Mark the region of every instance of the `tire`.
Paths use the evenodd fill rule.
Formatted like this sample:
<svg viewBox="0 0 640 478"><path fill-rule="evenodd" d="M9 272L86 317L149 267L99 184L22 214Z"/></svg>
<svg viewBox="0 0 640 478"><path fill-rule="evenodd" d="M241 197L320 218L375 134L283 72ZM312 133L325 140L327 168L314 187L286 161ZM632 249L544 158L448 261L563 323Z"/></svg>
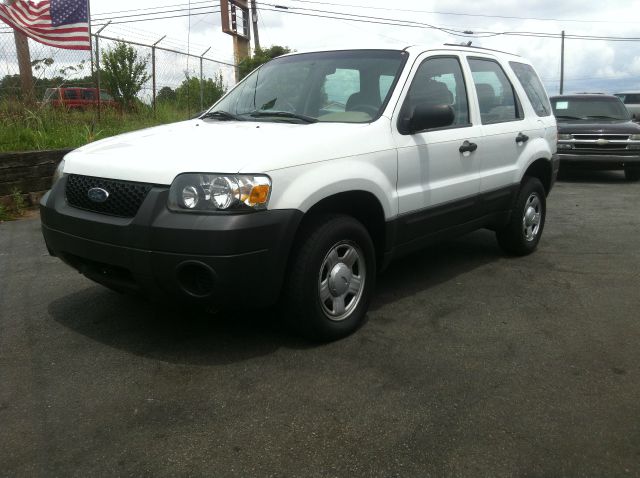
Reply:
<svg viewBox="0 0 640 478"><path fill-rule="evenodd" d="M321 215L304 227L297 242L299 246L294 250L284 292L284 306L286 320L298 333L311 340L324 342L336 340L349 335L359 328L364 322L376 281L376 261L373 243L367 230L361 223L351 217L342 215Z"/></svg>
<svg viewBox="0 0 640 478"><path fill-rule="evenodd" d="M640 167L626 167L624 171L625 171L625 177L627 181L636 181L640 180Z"/></svg>
<svg viewBox="0 0 640 478"><path fill-rule="evenodd" d="M501 248L509 254L520 256L532 253L536 248L543 232L546 215L546 197L543 185L536 177L525 177L522 183L508 224L496 232L497 239Z"/></svg>

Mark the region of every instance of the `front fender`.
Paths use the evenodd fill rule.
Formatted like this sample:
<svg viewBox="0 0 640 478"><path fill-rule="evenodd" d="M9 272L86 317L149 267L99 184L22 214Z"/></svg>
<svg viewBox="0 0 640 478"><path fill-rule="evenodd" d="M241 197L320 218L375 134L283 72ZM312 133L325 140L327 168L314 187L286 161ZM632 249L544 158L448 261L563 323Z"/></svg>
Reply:
<svg viewBox="0 0 640 478"><path fill-rule="evenodd" d="M397 154L394 149L360 156L355 156L277 170L268 172L272 179L272 191L269 205L269 209L296 209L306 212L324 198L340 193L352 191L364 191L373 194L378 200L383 209L386 219L394 217L398 214L398 204L396 188L397 178Z"/></svg>

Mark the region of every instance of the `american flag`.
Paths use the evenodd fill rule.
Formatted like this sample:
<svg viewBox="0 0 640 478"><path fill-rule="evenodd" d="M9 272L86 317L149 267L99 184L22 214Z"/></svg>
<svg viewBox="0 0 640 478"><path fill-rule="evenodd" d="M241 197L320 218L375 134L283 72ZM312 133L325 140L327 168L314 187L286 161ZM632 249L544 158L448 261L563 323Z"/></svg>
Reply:
<svg viewBox="0 0 640 478"><path fill-rule="evenodd" d="M64 49L83 50L90 50L88 0L43 0L36 2L25 0L14 0L4 1L0 0L0 20L34 40L44 44Z"/></svg>

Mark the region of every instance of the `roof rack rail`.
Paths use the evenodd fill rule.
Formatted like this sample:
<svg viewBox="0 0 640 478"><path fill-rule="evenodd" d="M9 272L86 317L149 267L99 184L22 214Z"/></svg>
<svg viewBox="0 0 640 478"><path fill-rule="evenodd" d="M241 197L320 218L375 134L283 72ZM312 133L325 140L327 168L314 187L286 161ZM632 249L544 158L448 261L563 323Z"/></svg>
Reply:
<svg viewBox="0 0 640 478"><path fill-rule="evenodd" d="M510 52L509 52L488 48L471 45L470 42L466 42L468 43L453 44L455 43L445 43L444 46L462 47L490 51L507 54L519 57L521 56Z"/></svg>

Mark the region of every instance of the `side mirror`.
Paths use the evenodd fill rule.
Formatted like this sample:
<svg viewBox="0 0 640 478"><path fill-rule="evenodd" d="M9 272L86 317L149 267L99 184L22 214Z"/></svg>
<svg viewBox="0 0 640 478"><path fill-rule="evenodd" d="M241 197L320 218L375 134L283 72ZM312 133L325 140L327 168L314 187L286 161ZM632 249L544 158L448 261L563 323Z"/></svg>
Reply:
<svg viewBox="0 0 640 478"><path fill-rule="evenodd" d="M455 115L453 108L449 105L444 104L440 105L435 105L427 103L418 103L415 107L412 113L409 121L409 125L411 133L422 131L429 129L438 128L449 126L454 123Z"/></svg>

